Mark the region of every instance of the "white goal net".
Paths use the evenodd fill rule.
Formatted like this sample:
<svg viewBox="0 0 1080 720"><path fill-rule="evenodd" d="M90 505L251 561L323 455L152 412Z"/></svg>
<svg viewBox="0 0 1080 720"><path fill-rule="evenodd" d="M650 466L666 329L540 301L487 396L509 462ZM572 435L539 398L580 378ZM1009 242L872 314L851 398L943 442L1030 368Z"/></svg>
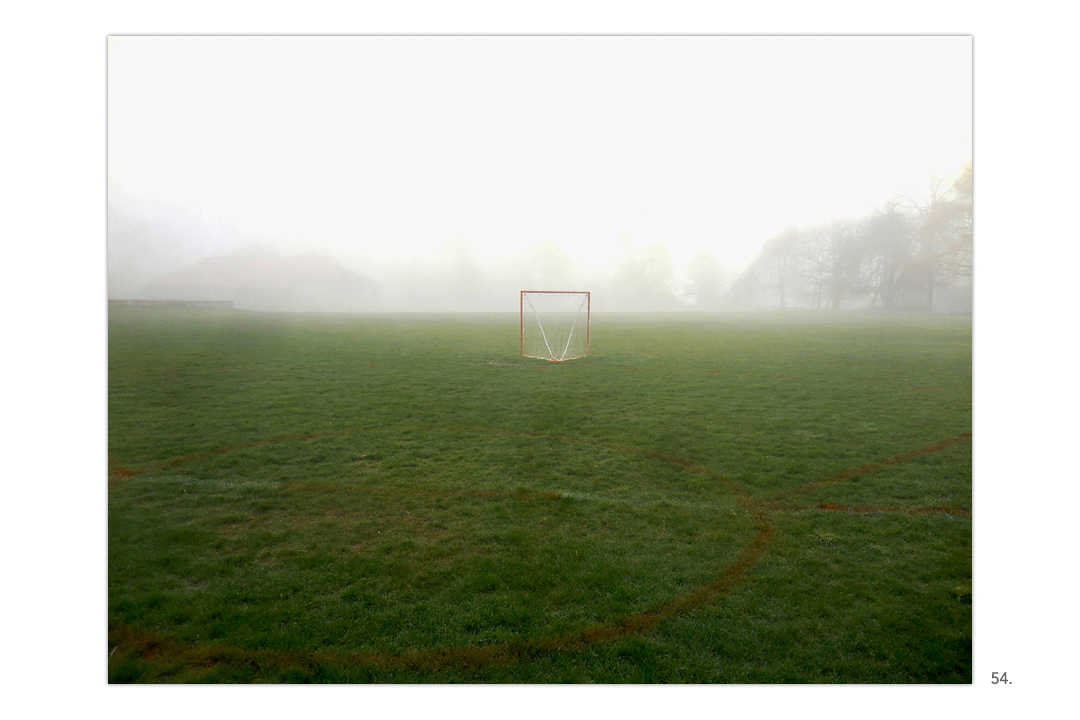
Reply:
<svg viewBox="0 0 1080 720"><path fill-rule="evenodd" d="M589 350L590 292L521 291L521 355L557 362L588 356Z"/></svg>

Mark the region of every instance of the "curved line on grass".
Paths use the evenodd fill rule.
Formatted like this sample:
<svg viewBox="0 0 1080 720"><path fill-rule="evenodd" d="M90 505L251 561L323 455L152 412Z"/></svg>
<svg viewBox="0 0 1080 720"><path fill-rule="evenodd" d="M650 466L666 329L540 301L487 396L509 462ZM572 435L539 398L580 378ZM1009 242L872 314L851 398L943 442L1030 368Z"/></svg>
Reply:
<svg viewBox="0 0 1080 720"><path fill-rule="evenodd" d="M665 619L691 610L735 586L765 552L774 535L774 530L768 520L762 517L755 537L740 552L738 557L708 585L686 596L615 621L557 635L490 645L461 646L441 649L411 650L398 654L362 652L347 653L333 650L315 650L307 652L291 650L247 649L228 645L199 645L182 643L151 633L137 630L119 622L110 623L110 639L118 646L134 646L135 653L148 660L164 656L174 658L188 666L209 668L217 664L242 662L260 668L273 666L282 669L299 666L313 669L323 665L364 665L387 669L474 669L490 665L526 661L566 651L581 650L591 645L648 632Z"/></svg>
<svg viewBox="0 0 1080 720"><path fill-rule="evenodd" d="M447 427L435 430L464 433L492 434L553 440L566 443L600 447L660 460L677 465L698 474L702 474L719 482L735 495L740 504L748 508L753 506L753 501L742 486L720 473L685 459L641 448L606 442L589 438L531 432L485 428Z"/></svg>
<svg viewBox="0 0 1080 720"><path fill-rule="evenodd" d="M940 451L972 436L970 432L880 461L865 464L823 480L776 494L763 503L753 500L741 486L720 473L682 458L652 451L583 438L510 430L447 427L429 428L423 431L489 434L529 437L608 448L665 461L717 480L734 492L739 502L751 512L757 524L756 535L711 583L689 594L615 621L559 635L492 645L409 651L399 654L351 653L317 650L305 654L292 651L250 650L228 646L181 646L145 632L138 632L120 623L113 624L110 634L119 644L135 644L143 647L142 656L148 660L162 653L178 657L189 665L206 666L237 660L261 666L316 666L327 663L372 665L385 668L417 668L438 669L446 666L473 668L491 664L526 660L562 651L580 649L594 644L649 631L664 619L690 611L729 590L745 577L751 566L764 555L775 534L768 505L792 495L808 492L884 466L900 464L924 455ZM360 428L346 430L296 434L196 453L135 469L123 468L123 477L149 472L205 457L292 440L304 440L380 431ZM844 506L824 506L824 509L839 509Z"/></svg>
<svg viewBox="0 0 1080 720"><path fill-rule="evenodd" d="M112 468L109 473L110 482L135 475L140 475L161 470L173 466L199 459L220 455L239 450L255 448L283 442L316 439L361 433L382 432L386 431L358 428L351 428L343 430L294 434L278 436L264 440L227 446L176 457L166 460L134 468L130 468L120 465L118 461L110 462Z"/></svg>
<svg viewBox="0 0 1080 720"><path fill-rule="evenodd" d="M664 461L716 480L735 494L737 501L752 514L758 530L732 562L708 584L691 593L622 618L558 635L491 645L408 651L400 654L350 653L317 650L309 653L265 650L249 650L228 646L180 645L149 633L137 631L121 623L114 623L109 633L118 644L141 645L143 658L150 659L164 653L196 666L211 665L238 659L257 664L288 666L328 663L373 665L381 667L418 667L437 669L447 666L474 668L493 663L519 661L567 650L581 649L590 645L648 631L667 618L690 611L729 590L745 577L750 568L766 551L775 534L769 515L758 506L741 486L720 473L685 459L648 450L583 438L499 429L446 427L425 429L407 428L414 431L487 434L546 439L566 443L601 447ZM132 469L125 468L114 476L116 480L234 451L290 441L316 439L362 433L393 431L355 428L345 430L294 434L195 453ZM551 496L537 493L538 498Z"/></svg>
<svg viewBox="0 0 1080 720"><path fill-rule="evenodd" d="M774 503L794 495L808 493L825 486L848 480L858 476L886 466L901 464L925 455L942 451L964 440L972 437L972 432L965 432L946 440L882 460L869 463L847 470L823 480L809 483L803 486L779 492L769 497L766 502Z"/></svg>
<svg viewBox="0 0 1080 720"><path fill-rule="evenodd" d="M929 514L941 514L970 516L971 512L961 508L942 506L919 507L909 508L894 506L853 506L821 503L817 506L809 509L839 512L866 513L888 513L918 515Z"/></svg>
<svg viewBox="0 0 1080 720"><path fill-rule="evenodd" d="M449 427L387 429L353 428L339 430L285 435L193 453L134 468L125 467L116 460L111 460L110 481L118 481L125 478L157 471L195 460L220 455L239 450L255 448L285 442L327 438L355 434L391 432L438 432L491 434L553 440L566 443L590 445L661 460L678 465L699 474L705 475L718 481L737 496L741 504L748 505L753 502L744 488L720 473L682 458L644 449L585 438L521 431L486 428Z"/></svg>

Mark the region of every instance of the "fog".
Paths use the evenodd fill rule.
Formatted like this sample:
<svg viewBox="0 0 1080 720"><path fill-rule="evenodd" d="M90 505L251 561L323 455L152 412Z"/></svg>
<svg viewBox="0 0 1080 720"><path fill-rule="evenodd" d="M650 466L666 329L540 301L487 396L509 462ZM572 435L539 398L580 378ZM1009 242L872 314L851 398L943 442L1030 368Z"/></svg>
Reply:
<svg viewBox="0 0 1080 720"><path fill-rule="evenodd" d="M765 287L764 247L783 233L845 219L858 223L900 198L917 214L971 162L972 39L968 37L116 37L108 45L108 287L110 299L233 300L237 307L258 310L392 311L516 311L519 290L591 290L594 310L649 311L754 307L774 301L776 281ZM793 303L780 285L780 305Z"/></svg>

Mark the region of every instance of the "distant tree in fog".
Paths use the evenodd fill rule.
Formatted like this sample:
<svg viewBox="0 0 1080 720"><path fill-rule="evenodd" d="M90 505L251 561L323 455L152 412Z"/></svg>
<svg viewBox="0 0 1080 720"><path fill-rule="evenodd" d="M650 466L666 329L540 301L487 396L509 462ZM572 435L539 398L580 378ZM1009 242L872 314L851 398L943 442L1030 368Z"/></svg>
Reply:
<svg viewBox="0 0 1080 720"><path fill-rule="evenodd" d="M576 276L574 259L557 243L550 241L541 241L536 243L528 250L525 261L529 288L540 290L575 290Z"/></svg>
<svg viewBox="0 0 1080 720"><path fill-rule="evenodd" d="M684 287L683 295L697 310L713 310L721 307L724 293L726 289L726 279L724 270L716 258L711 254L703 250L697 253L689 265L687 273L688 279Z"/></svg>
<svg viewBox="0 0 1080 720"><path fill-rule="evenodd" d="M464 310L482 310L485 303L486 275L467 240L460 238L445 241L439 255L441 266L441 289L446 298L451 298Z"/></svg>
<svg viewBox="0 0 1080 720"><path fill-rule="evenodd" d="M764 263L762 268L766 285L775 292L780 309L786 308L791 298L799 293L803 282L803 272L800 249L802 237L796 229L788 229L775 238L767 242L763 254Z"/></svg>
<svg viewBox="0 0 1080 720"><path fill-rule="evenodd" d="M973 188L972 169L970 163L951 187L952 196L950 200L947 238L944 253L944 270L952 276L972 278L973 274Z"/></svg>
<svg viewBox="0 0 1080 720"><path fill-rule="evenodd" d="M827 305L830 295L829 290L831 278L831 249L828 226L819 226L800 231L798 251L803 272L803 280L796 295L811 309L821 309L823 304Z"/></svg>
<svg viewBox="0 0 1080 720"><path fill-rule="evenodd" d="M973 187L971 166L967 165L963 173L951 186L947 195L930 208L927 219L928 230L937 239L937 269L944 281L973 276Z"/></svg>
<svg viewBox="0 0 1080 720"><path fill-rule="evenodd" d="M749 269L737 280L733 289L735 296L742 302L776 304L782 309L786 308L792 299L801 295L804 282L802 248L804 237L797 229L789 229L765 243L761 252Z"/></svg>
<svg viewBox="0 0 1080 720"><path fill-rule="evenodd" d="M918 241L920 246L917 258L917 264L924 279L926 305L933 309L935 291L957 284L969 284L973 274L973 192L972 167L969 163L960 175L946 188L939 182L934 183L928 198L922 201L910 200L910 204L919 215Z"/></svg>
<svg viewBox="0 0 1080 720"><path fill-rule="evenodd" d="M953 309L963 309L962 294L967 287L969 308L973 250L972 215L972 179L970 164L950 186L935 182L927 199L920 201L892 201L870 215L856 220L837 220L812 228L789 229L765 243L754 263L732 284L730 299L751 306L771 305L783 308L797 305L814 309L839 309L845 302L892 309L903 306L934 308L935 292L949 290L953 295Z"/></svg>
<svg viewBox="0 0 1080 720"><path fill-rule="evenodd" d="M733 299L744 304L757 305L775 305L783 309L794 303L805 307L838 309L844 300L855 299L865 296L867 285L865 262L866 249L857 223L839 219L824 226L804 230L789 229L767 242L756 260L739 278L732 288Z"/></svg>
<svg viewBox="0 0 1080 720"><path fill-rule="evenodd" d="M659 245L649 245L638 250L629 245L618 264L611 282L611 292L616 305L624 310L643 311L675 310L681 306L676 294L677 279L672 258L666 248Z"/></svg>
<svg viewBox="0 0 1080 720"><path fill-rule="evenodd" d="M868 280L865 270L865 264L867 249L859 232L859 224L849 220L836 220L829 224L827 233L828 249L828 275L829 309L838 311L843 300L863 298L867 293Z"/></svg>
<svg viewBox="0 0 1080 720"><path fill-rule="evenodd" d="M901 211L899 201L893 201L864 220L862 230L866 267L866 279L872 291L870 307L874 307L879 299L884 309L891 309L907 297L914 296L922 282L915 258L917 228L913 219Z"/></svg>
<svg viewBox="0 0 1080 720"><path fill-rule="evenodd" d="M399 268L395 284L398 290L398 297L392 298L388 304L390 308L411 311L451 311L455 312L487 310L491 302L491 284L488 275L475 256L468 241L459 237L444 242L437 253L429 257L415 258Z"/></svg>

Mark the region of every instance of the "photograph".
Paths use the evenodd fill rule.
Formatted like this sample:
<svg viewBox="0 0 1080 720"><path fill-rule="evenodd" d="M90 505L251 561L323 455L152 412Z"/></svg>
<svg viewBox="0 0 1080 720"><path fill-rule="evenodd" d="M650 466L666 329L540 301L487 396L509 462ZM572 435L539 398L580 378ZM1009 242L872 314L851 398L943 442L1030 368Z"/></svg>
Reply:
<svg viewBox="0 0 1080 720"><path fill-rule="evenodd" d="M454 34L442 35L110 35L107 39L106 257L107 293L107 683L968 685L973 679L973 333L974 286L973 39L971 35Z"/></svg>

